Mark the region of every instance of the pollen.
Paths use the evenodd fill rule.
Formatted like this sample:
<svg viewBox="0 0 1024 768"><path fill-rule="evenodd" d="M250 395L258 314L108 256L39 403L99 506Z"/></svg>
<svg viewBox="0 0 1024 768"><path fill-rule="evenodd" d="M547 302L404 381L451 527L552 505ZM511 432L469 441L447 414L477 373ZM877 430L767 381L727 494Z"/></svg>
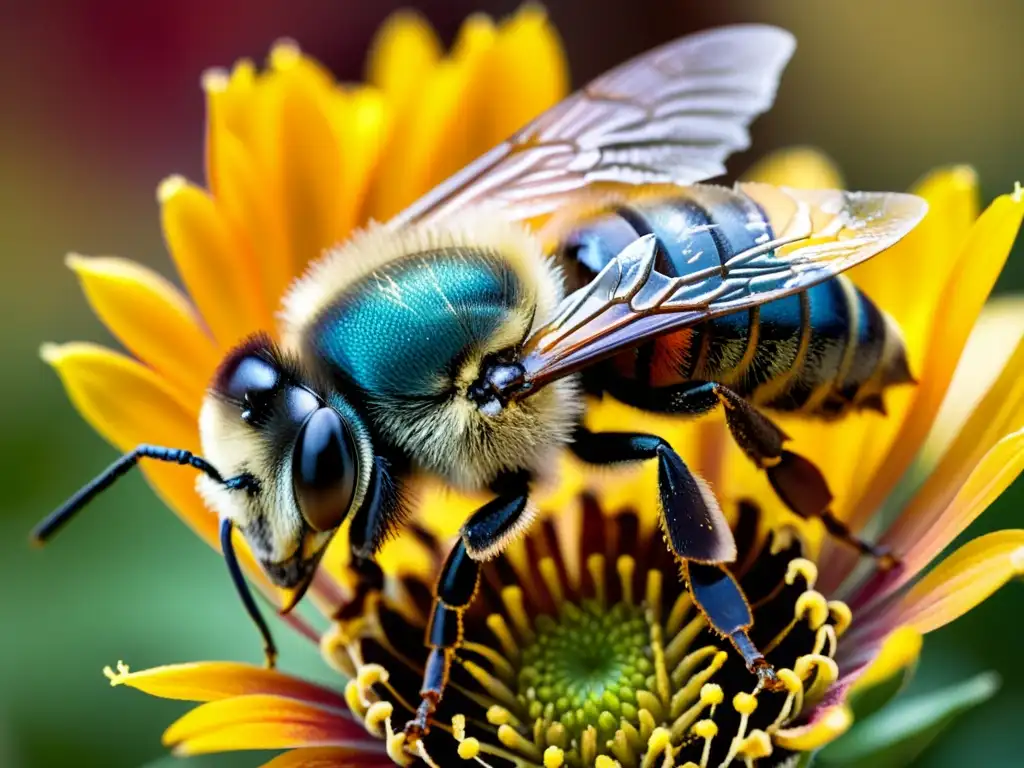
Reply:
<svg viewBox="0 0 1024 768"><path fill-rule="evenodd" d="M479 740L473 737L468 737L460 742L457 749L459 756L464 760L469 760L474 759L480 754L481 748Z"/></svg>

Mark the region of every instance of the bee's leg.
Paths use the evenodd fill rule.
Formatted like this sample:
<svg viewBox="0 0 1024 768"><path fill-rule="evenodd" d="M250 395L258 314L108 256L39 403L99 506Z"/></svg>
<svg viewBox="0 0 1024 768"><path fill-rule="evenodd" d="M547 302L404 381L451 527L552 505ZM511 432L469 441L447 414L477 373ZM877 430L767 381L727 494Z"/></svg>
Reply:
<svg viewBox="0 0 1024 768"><path fill-rule="evenodd" d="M739 584L722 564L734 561L737 554L732 532L713 494L704 482L692 473L667 442L654 435L631 433L594 433L579 427L571 448L578 457L588 463L602 465L657 459L659 466L659 491L663 528L670 548L681 564L683 574L694 601L715 631L730 639L751 671L769 688L780 685L772 667L753 643L748 634L753 622L751 610Z"/></svg>
<svg viewBox="0 0 1024 768"><path fill-rule="evenodd" d="M471 604L477 592L480 575L480 561L494 555L517 531L527 505L529 489L527 476L517 475L499 489L497 496L476 511L464 525L440 573L436 587L433 608L424 641L430 650L425 666L420 705L414 718L404 728L410 740L418 738L428 731L431 718L443 696L453 657L463 640L462 615Z"/></svg>
<svg viewBox="0 0 1024 768"><path fill-rule="evenodd" d="M747 456L760 468L764 469L777 495L790 510L804 518L819 518L832 536L877 560L881 567L892 568L897 562L886 549L860 539L829 509L833 496L823 475L813 462L782 447L788 437L778 426L742 397L723 385L712 382L693 382L673 390L670 396L673 412L699 414L711 411L720 404L724 406L727 425L734 439Z"/></svg>

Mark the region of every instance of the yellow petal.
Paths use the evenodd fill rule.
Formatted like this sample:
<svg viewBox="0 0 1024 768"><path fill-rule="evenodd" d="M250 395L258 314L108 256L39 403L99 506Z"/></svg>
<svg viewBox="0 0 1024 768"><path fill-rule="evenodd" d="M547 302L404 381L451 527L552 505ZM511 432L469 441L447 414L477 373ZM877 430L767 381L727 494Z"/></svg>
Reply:
<svg viewBox="0 0 1024 768"><path fill-rule="evenodd" d="M307 56L302 56L295 47L280 43L271 54L275 67L274 80L278 137L280 200L284 214L293 274L299 274L308 262L321 256L324 250L338 243L355 221L356 211L342 198L346 172L341 163L341 152L329 116L336 102L333 86Z"/></svg>
<svg viewBox="0 0 1024 768"><path fill-rule="evenodd" d="M125 665L119 663L117 672L105 670L112 686L124 685L160 698L201 702L206 702L254 694L268 694L341 707L346 707L344 697L327 689L276 670L235 662L198 662L157 667L131 673Z"/></svg>
<svg viewBox="0 0 1024 768"><path fill-rule="evenodd" d="M351 749L335 747L316 747L290 750L275 757L263 764L262 768L350 768L357 765L380 765L385 759L382 755L367 754L365 758L353 754Z"/></svg>
<svg viewBox="0 0 1024 768"><path fill-rule="evenodd" d="M235 83L222 73L209 73L202 79L207 98L207 180L224 215L230 222L238 238L243 241L254 257L251 267L259 278L264 306L272 311L276 309L280 299L292 278L293 274L280 205L276 203L276 183L268 180L268 170L261 167L254 151L232 127L227 110L228 93ZM245 107L254 112L253 94L250 89L247 101L233 106L237 111Z"/></svg>
<svg viewBox="0 0 1024 768"><path fill-rule="evenodd" d="M490 54L486 72L491 85L481 113L489 118L488 130L482 137L481 152L495 146L531 120L563 99L568 93L569 80L568 67L559 36L543 8L535 4L525 4L512 16L501 23L495 44Z"/></svg>
<svg viewBox="0 0 1024 768"><path fill-rule="evenodd" d="M343 209L351 214L350 220L343 220L341 227L341 237L347 236L351 227L365 225L366 199L373 176L376 172L394 116L394 109L379 89L371 87L358 87L344 93L339 93L332 110L331 120L341 154L344 177L342 188Z"/></svg>
<svg viewBox="0 0 1024 768"><path fill-rule="evenodd" d="M851 687L850 692L855 693L872 688L890 679L902 670L917 662L923 643L922 634L913 627L905 626L892 631L885 639L880 649L872 662Z"/></svg>
<svg viewBox="0 0 1024 768"><path fill-rule="evenodd" d="M185 409L174 391L157 373L128 357L95 345L84 343L70 343L62 345L45 345L41 351L43 359L55 369L75 407L97 432L121 451L129 451L143 442L199 452L198 412ZM140 467L160 497L194 530L209 544L217 546L217 519L205 507L195 490L195 471L188 468L145 460Z"/></svg>
<svg viewBox="0 0 1024 768"><path fill-rule="evenodd" d="M70 254L66 263L77 274L91 307L110 330L134 355L157 371L175 388L182 403L191 410L197 410L220 356L215 345L203 327L193 307L178 290L160 275L132 261L115 258L87 258Z"/></svg>
<svg viewBox="0 0 1024 768"><path fill-rule="evenodd" d="M911 406L864 493L853 505L850 519L856 529L875 512L915 457L935 418L969 334L1008 255L1024 215L1024 196L1016 194L997 197L972 228L937 304L923 365L916 372L920 383L915 388ZM890 279L890 283L907 283Z"/></svg>
<svg viewBox="0 0 1024 768"><path fill-rule="evenodd" d="M744 180L807 189L844 189L845 185L839 169L827 155L817 149L809 147L792 147L773 152L760 160L743 175Z"/></svg>
<svg viewBox="0 0 1024 768"><path fill-rule="evenodd" d="M430 24L419 14L413 11L404 10L392 14L380 28L371 46L367 62L367 80L387 93L389 100L400 105L415 91L442 56L441 44Z"/></svg>
<svg viewBox="0 0 1024 768"><path fill-rule="evenodd" d="M1008 488L1024 469L1024 429L1001 439L987 452L968 477L959 491L941 514L936 515L926 507L919 509L912 505L918 517L910 518L911 524L900 527L896 534L882 539L898 553L903 553L901 578L895 581L887 591L893 590L921 570L947 546L997 498ZM941 466L932 477L940 477Z"/></svg>
<svg viewBox="0 0 1024 768"><path fill-rule="evenodd" d="M274 324L272 314L264 303L251 255L243 251L240 243L216 203L207 193L178 176L172 176L162 182L158 190L165 240L183 281L218 343L226 349L258 330L271 330Z"/></svg>
<svg viewBox="0 0 1024 768"><path fill-rule="evenodd" d="M1016 296L996 297L985 306L969 338L941 407L926 441L921 460L927 469L931 469L943 455L983 397L1006 367L1015 348L1014 341L1024 337L1024 298Z"/></svg>
<svg viewBox="0 0 1024 768"><path fill-rule="evenodd" d="M961 616L989 597L1009 580L1024 574L1024 530L1005 530L986 535L967 543L944 561L909 590L892 613L893 623L910 625L923 634L939 628Z"/></svg>
<svg viewBox="0 0 1024 768"><path fill-rule="evenodd" d="M780 747L796 752L809 752L820 748L834 740L847 731L852 724L852 714L846 705L839 705L830 708L815 716L814 722L792 728L779 729L773 736L773 741Z"/></svg>
<svg viewBox="0 0 1024 768"><path fill-rule="evenodd" d="M283 749L306 746L342 746L354 740L370 741L362 725L353 719L346 709L334 709L274 695L256 694L209 702L194 709L172 724L163 734L163 744L172 747L178 756L227 751L267 749Z"/></svg>
<svg viewBox="0 0 1024 768"><path fill-rule="evenodd" d="M371 183L368 216L378 220L387 220L445 178L446 159L445 154L447 145L458 146L460 138L464 139L466 128L463 112L463 98L467 83L467 69L452 60L446 60L433 67L405 106L396 110L392 133L382 157L378 171Z"/></svg>

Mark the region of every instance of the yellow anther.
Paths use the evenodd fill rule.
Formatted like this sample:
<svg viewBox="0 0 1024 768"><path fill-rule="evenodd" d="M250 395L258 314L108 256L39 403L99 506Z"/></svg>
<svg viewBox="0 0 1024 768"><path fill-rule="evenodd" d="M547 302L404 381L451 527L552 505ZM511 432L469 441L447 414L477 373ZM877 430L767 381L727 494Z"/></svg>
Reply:
<svg viewBox="0 0 1024 768"><path fill-rule="evenodd" d="M841 637L849 627L853 620L852 611L843 601L833 600L828 602L829 611L833 621L837 637Z"/></svg>
<svg viewBox="0 0 1024 768"><path fill-rule="evenodd" d="M365 715L369 706L369 702L364 701L362 694L362 690L356 680L350 680L346 685L344 691L344 697L349 708L356 717L361 718Z"/></svg>
<svg viewBox="0 0 1024 768"><path fill-rule="evenodd" d="M649 753L656 754L663 752L671 746L671 732L666 727L658 727L653 731L648 739L648 749ZM701 721L705 723L711 721Z"/></svg>
<svg viewBox="0 0 1024 768"><path fill-rule="evenodd" d="M762 730L757 729L750 732L740 745L737 752L747 758L754 759L758 759L770 756L773 750L772 742L768 735Z"/></svg>
<svg viewBox="0 0 1024 768"><path fill-rule="evenodd" d="M389 677L389 673L383 666L376 664L367 664L359 668L356 679L359 685L364 689L368 689L378 682L383 683L387 682Z"/></svg>
<svg viewBox="0 0 1024 768"><path fill-rule="evenodd" d="M703 739L712 739L718 734L718 725L712 720L705 719L697 722L693 725L692 730L695 735Z"/></svg>
<svg viewBox="0 0 1024 768"><path fill-rule="evenodd" d="M826 622L829 616L829 611L827 602L823 595L815 591L807 591L800 595L796 602L795 609L795 618L800 619L806 619L812 630L816 630Z"/></svg>
<svg viewBox="0 0 1024 768"><path fill-rule="evenodd" d="M786 688L788 693L793 694L801 692L803 688L802 680L793 670L786 668L781 668L776 670L776 676L782 682Z"/></svg>
<svg viewBox="0 0 1024 768"><path fill-rule="evenodd" d="M628 555L621 555L617 560L616 565L616 569L620 579L622 590L622 601L628 605L633 605L633 582L636 564L635 559Z"/></svg>
<svg viewBox="0 0 1024 768"><path fill-rule="evenodd" d="M785 579L786 583L790 585L794 584L797 576L802 576L809 589L813 589L816 583L818 576L818 567L811 561L804 558L795 558L788 563Z"/></svg>
<svg viewBox="0 0 1024 768"><path fill-rule="evenodd" d="M453 716L452 721L453 735L457 741L462 741L465 737L465 729L466 719L464 714L457 714Z"/></svg>
<svg viewBox="0 0 1024 768"><path fill-rule="evenodd" d="M710 706L716 706L722 703L724 699L724 692L719 684L707 683L702 686L700 693L700 699L703 704Z"/></svg>
<svg viewBox="0 0 1024 768"><path fill-rule="evenodd" d="M744 692L740 692L735 695L733 699L733 706L736 711L742 715L751 715L757 708L758 702L755 696Z"/></svg>
<svg viewBox="0 0 1024 768"><path fill-rule="evenodd" d="M382 728L387 722L393 713L393 706L390 702L382 701L378 701L371 705L367 711L364 720L365 726L369 732L379 735L382 733Z"/></svg>
<svg viewBox="0 0 1024 768"><path fill-rule="evenodd" d="M109 666L105 666L102 673L107 677L112 687L121 685L126 677L130 674L130 668L120 659L116 665L116 672Z"/></svg>
<svg viewBox="0 0 1024 768"><path fill-rule="evenodd" d="M606 755L598 755L594 763L594 768L621 768L621 764L617 761Z"/></svg>
<svg viewBox="0 0 1024 768"><path fill-rule="evenodd" d="M405 751L406 737L405 732L390 732L386 741L386 751L390 759L396 764L402 766L410 766L413 762L413 758Z"/></svg>
<svg viewBox="0 0 1024 768"><path fill-rule="evenodd" d="M556 746L550 746L544 751L543 758L544 768L560 768L564 763L565 756L563 750Z"/></svg>
<svg viewBox="0 0 1024 768"><path fill-rule="evenodd" d="M480 752L480 744L478 740L472 736L461 741L458 746L458 753L461 758L465 760L470 760L476 758Z"/></svg>
<svg viewBox="0 0 1024 768"><path fill-rule="evenodd" d="M499 726L508 724L511 720L511 713L506 709L498 705L493 705L487 709L486 717L488 722L493 725Z"/></svg>

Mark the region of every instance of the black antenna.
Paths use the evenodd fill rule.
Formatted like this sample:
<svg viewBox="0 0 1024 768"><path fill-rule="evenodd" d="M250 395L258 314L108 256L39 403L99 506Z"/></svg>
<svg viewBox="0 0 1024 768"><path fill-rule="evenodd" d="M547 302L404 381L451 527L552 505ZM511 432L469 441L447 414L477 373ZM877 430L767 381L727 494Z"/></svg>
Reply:
<svg viewBox="0 0 1024 768"><path fill-rule="evenodd" d="M102 473L76 493L61 506L43 520L33 529L32 537L35 542L41 544L46 542L76 514L97 496L137 465L140 458L148 458L183 465L188 465L203 472L217 482L231 486L239 485L234 478L226 483L219 473L210 463L186 450L143 444L123 456L112 464Z"/></svg>
<svg viewBox="0 0 1024 768"><path fill-rule="evenodd" d="M210 463L186 450L143 444L121 457L37 525L32 532L32 539L38 544L43 544L98 495L137 465L139 460L144 458L190 466L202 472L216 482L234 490L258 490L258 484L255 478L247 474L225 479ZM236 557L232 538L233 524L230 519L222 519L220 526L220 541L223 555L227 563L231 578L248 614L262 636L267 666L273 667L277 656L277 650L268 627L256 604Z"/></svg>
<svg viewBox="0 0 1024 768"><path fill-rule="evenodd" d="M220 524L220 538L222 553L226 561L231 578L248 614L262 636L266 664L270 669L275 666L277 650L268 626L258 608L237 559L234 548L232 534L234 526L230 519L224 517Z"/></svg>

